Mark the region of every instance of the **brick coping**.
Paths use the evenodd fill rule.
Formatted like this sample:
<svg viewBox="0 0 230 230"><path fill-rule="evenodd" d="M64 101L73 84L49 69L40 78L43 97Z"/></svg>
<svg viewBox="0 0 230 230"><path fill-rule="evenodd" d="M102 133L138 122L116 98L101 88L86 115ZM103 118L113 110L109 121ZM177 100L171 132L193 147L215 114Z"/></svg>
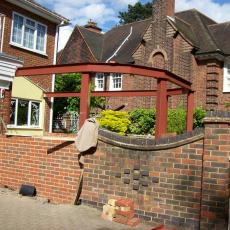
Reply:
<svg viewBox="0 0 230 230"><path fill-rule="evenodd" d="M116 133L109 131L105 129L99 129L99 133L98 140L102 142L110 144L114 146L121 147L127 149L147 151L154 150L162 150L179 147L202 139L204 138L204 129L196 129L191 132L187 132L180 135L161 138L161 139L157 140L152 136L121 136ZM43 135L45 136L13 135L5 135L8 136L29 137L36 139L55 141L59 141L74 142L76 138L77 134L68 134L70 135L62 134L56 135L48 134Z"/></svg>
<svg viewBox="0 0 230 230"><path fill-rule="evenodd" d="M200 140L204 138L204 130L202 129L196 129L191 132L188 132L177 136L161 138L160 140L155 140L154 138L150 138L145 136L141 137L125 136L121 136L117 134L110 131L104 129L100 129L99 132L99 140L105 143L107 143L115 146L120 147L127 149L140 150L145 151L158 150L162 150L174 148L194 142Z"/></svg>

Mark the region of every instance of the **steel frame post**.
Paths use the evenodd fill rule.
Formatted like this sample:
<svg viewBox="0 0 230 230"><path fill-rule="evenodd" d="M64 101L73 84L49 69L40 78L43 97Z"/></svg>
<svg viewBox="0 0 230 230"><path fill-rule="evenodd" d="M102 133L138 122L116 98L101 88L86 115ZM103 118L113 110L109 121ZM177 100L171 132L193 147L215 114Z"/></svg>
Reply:
<svg viewBox="0 0 230 230"><path fill-rule="evenodd" d="M163 79L158 79L157 84L157 93L156 112L156 126L155 135L156 139L158 139L163 136L162 135L166 134L167 128L167 124L168 106L167 85L167 80Z"/></svg>
<svg viewBox="0 0 230 230"><path fill-rule="evenodd" d="M90 106L90 74L88 73L83 73L81 77L81 84L80 101L80 115L79 128L81 128L85 121L89 116Z"/></svg>
<svg viewBox="0 0 230 230"><path fill-rule="evenodd" d="M194 92L189 92L187 95L187 131L192 131L193 129L193 117L194 101Z"/></svg>

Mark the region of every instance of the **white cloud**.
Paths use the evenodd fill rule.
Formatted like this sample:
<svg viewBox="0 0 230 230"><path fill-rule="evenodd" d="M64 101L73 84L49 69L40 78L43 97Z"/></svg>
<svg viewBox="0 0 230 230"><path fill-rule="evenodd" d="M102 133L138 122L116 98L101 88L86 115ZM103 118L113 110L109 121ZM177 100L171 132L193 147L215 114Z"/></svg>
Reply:
<svg viewBox="0 0 230 230"><path fill-rule="evenodd" d="M60 27L59 33L60 37L59 35L58 51L59 51L64 48L64 47L68 40L72 32L73 28L70 26L66 26L64 27Z"/></svg>
<svg viewBox="0 0 230 230"><path fill-rule="evenodd" d="M217 22L221 22L230 21L230 14L229 16L230 8L230 3L226 3L222 4L215 2L212 0L199 0L201 1L193 0L176 0L176 11L181 11L194 8L205 14L211 18L217 21Z"/></svg>
<svg viewBox="0 0 230 230"><path fill-rule="evenodd" d="M107 30L112 26L117 24L119 20L117 16L119 11L123 11L127 9L128 4L135 4L139 0L115 0L117 1L109 0L49 0L47 3L47 0L36 0L40 3L45 6L47 6L58 13L70 19L73 27L77 24L80 25L85 25L89 19L92 19L98 23L99 27ZM230 11L230 3L226 3L222 4L218 3L213 0L176 0L176 11L181 11L190 9L195 8L218 22L230 21L230 16L228 16ZM59 49L63 48L64 44L68 39L71 33L72 29L71 27L61 28L60 38L60 42Z"/></svg>

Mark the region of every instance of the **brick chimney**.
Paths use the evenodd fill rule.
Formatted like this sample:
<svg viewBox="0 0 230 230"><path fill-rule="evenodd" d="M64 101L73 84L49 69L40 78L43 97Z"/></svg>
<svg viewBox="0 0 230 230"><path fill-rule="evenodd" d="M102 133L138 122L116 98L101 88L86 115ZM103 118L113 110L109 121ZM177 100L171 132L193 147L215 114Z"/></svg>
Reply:
<svg viewBox="0 0 230 230"><path fill-rule="evenodd" d="M102 29L98 27L97 28L97 23L93 21L92 20L91 18L86 25L84 27L91 31L99 33L101 33Z"/></svg>
<svg viewBox="0 0 230 230"><path fill-rule="evenodd" d="M173 17L174 19L175 9L175 0L153 0L153 21L160 21L164 20L167 16Z"/></svg>

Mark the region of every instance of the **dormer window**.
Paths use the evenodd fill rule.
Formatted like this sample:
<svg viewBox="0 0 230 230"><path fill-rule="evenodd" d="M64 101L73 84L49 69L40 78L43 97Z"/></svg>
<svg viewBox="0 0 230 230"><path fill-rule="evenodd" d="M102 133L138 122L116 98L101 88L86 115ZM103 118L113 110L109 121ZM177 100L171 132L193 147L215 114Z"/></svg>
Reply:
<svg viewBox="0 0 230 230"><path fill-rule="evenodd" d="M47 26L44 25L34 20L17 13L14 12L13 15L12 29L11 40L11 44L25 49L43 54L47 53L46 52L46 42Z"/></svg>
<svg viewBox="0 0 230 230"><path fill-rule="evenodd" d="M230 63L228 62L229 63L225 63L224 68L224 72L223 87L223 92L230 92Z"/></svg>

